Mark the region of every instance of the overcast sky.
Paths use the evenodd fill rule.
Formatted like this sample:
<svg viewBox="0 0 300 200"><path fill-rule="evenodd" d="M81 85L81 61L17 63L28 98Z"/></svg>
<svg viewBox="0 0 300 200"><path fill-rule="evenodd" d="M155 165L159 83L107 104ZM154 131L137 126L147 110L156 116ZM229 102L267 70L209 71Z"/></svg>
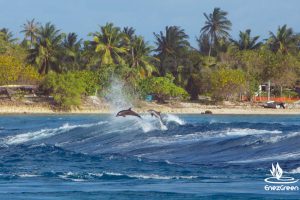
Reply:
<svg viewBox="0 0 300 200"><path fill-rule="evenodd" d="M88 39L87 34L97 30L99 25L103 25L107 22L112 22L118 26L131 26L135 28L137 33L143 35L146 39L152 43L154 39L153 32L158 32L164 29L165 26L176 25L182 27L190 37L191 44L196 45L195 39L204 23L204 19L203 12L211 13L214 7L219 7L229 13L228 17L233 23L231 34L235 39L238 35L239 31L250 28L254 34L261 35L262 39L268 37L269 31L276 31L279 25L286 24L291 27L297 32L300 32L300 0L46 0L0 0L0 27L5 27L11 30L19 37L22 24L28 19L34 18L38 21L44 23L49 21L55 24L58 28L64 32L77 32L81 38Z"/></svg>

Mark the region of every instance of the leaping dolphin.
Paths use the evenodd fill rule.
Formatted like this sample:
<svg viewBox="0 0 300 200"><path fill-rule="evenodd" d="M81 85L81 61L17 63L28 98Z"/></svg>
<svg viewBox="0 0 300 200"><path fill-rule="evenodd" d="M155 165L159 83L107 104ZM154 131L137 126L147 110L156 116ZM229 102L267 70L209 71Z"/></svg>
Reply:
<svg viewBox="0 0 300 200"><path fill-rule="evenodd" d="M161 121L162 121L161 112L156 111L152 109L148 110L148 112L152 115L150 116L155 116L157 118Z"/></svg>
<svg viewBox="0 0 300 200"><path fill-rule="evenodd" d="M141 116L135 112L130 109L132 108L130 108L126 110L122 110L117 113L116 116L117 117L121 116L124 117L129 115L134 116L141 118Z"/></svg>

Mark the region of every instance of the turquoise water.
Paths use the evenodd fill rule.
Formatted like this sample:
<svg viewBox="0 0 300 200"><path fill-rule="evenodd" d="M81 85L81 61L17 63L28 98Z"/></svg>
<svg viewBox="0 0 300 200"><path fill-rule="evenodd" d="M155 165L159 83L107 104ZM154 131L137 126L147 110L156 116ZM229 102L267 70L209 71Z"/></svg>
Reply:
<svg viewBox="0 0 300 200"><path fill-rule="evenodd" d="M108 115L87 115L15 116L0 116L0 199L45 199L49 200L66 199L145 199L149 200L154 199L300 199L300 191L266 191L264 179L271 176L270 171L272 164L278 162L283 170L283 175L300 179L300 116L232 116L222 115L218 116L190 115L164 115L164 127L154 118L144 115L142 120L131 118L118 118ZM299 181L292 185L300 187Z"/></svg>

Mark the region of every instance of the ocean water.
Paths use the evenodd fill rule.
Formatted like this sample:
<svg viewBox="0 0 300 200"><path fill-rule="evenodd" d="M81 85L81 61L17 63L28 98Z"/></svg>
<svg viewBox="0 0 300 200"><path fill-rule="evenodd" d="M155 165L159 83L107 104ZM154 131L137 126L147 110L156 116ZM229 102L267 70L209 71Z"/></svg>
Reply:
<svg viewBox="0 0 300 200"><path fill-rule="evenodd" d="M6 200L31 199L55 200L60 199L84 200L95 199L145 199L149 200L160 199L300 199L300 191L275 191L265 190L265 185L273 185L263 180L272 176L269 169L278 162L283 171L283 176L291 177L295 180L300 179L300 116L265 116L213 115L209 116L201 115L164 115L164 125L150 116L144 115L142 120L133 117L119 118L109 115L70 115L20 116L9 115L0 117L0 199ZM300 187L299 181L292 185Z"/></svg>

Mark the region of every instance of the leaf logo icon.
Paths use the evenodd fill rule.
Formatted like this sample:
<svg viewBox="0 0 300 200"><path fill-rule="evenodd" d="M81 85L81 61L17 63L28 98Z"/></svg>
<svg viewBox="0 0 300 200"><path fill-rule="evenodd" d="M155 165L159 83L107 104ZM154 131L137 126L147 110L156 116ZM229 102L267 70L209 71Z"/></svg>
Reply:
<svg viewBox="0 0 300 200"><path fill-rule="evenodd" d="M272 162L272 170L270 170L271 173L273 177L274 177L278 180L280 180L280 178L281 178L283 174L283 170L282 169L278 163L277 163L275 168Z"/></svg>
<svg viewBox="0 0 300 200"><path fill-rule="evenodd" d="M274 184L290 184L295 183L299 181L299 179L296 179L292 177L287 177L283 176L283 171L278 162L277 163L275 167L273 163L272 164L272 169L270 169L270 173L272 174L272 177L269 177L265 179L265 183L266 182Z"/></svg>

